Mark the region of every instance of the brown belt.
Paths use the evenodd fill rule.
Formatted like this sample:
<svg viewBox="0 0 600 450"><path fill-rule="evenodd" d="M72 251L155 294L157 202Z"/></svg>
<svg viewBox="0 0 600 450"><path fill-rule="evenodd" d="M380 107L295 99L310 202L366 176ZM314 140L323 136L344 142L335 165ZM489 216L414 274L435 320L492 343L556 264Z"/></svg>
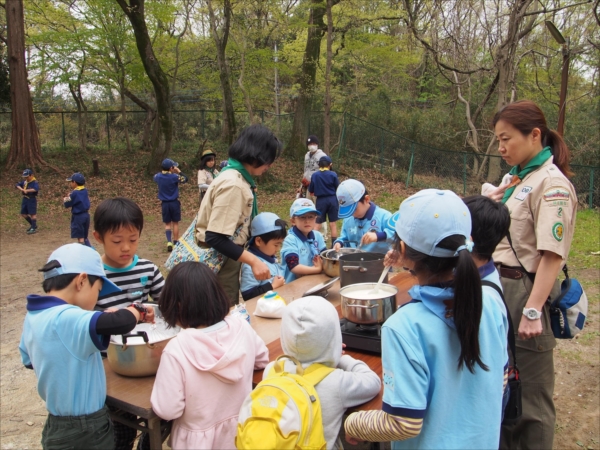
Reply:
<svg viewBox="0 0 600 450"><path fill-rule="evenodd" d="M523 278L527 276L526 275L521 269L516 268L512 268L504 266L500 266L499 270L501 277L518 280Z"/></svg>

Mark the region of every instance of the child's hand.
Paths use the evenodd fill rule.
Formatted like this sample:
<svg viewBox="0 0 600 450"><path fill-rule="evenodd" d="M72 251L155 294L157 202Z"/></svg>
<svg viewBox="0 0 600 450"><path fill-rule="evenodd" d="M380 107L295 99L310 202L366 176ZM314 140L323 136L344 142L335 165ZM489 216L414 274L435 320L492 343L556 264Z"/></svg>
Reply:
<svg viewBox="0 0 600 450"><path fill-rule="evenodd" d="M342 247L342 245L338 242L339 243L335 243L335 246L334 244L333 248L336 252L340 250Z"/></svg>
<svg viewBox="0 0 600 450"><path fill-rule="evenodd" d="M319 273L322 271L323 267L323 263L322 259L320 255L316 255L313 259L313 265L318 269Z"/></svg>
<svg viewBox="0 0 600 450"><path fill-rule="evenodd" d="M360 243L362 245L360 246L364 245L377 242L377 236L375 232L368 232L363 235L363 236Z"/></svg>
<svg viewBox="0 0 600 450"><path fill-rule="evenodd" d="M144 320L145 323L154 323L155 319L155 310L152 306L144 305L142 306L144 306L146 310L146 314Z"/></svg>
<svg viewBox="0 0 600 450"><path fill-rule="evenodd" d="M70 197L64 197L63 200L63 202L67 202L71 200Z"/></svg>
<svg viewBox="0 0 600 450"><path fill-rule="evenodd" d="M345 353L344 349L346 348L346 344L342 343L342 355L346 354Z"/></svg>
<svg viewBox="0 0 600 450"><path fill-rule="evenodd" d="M284 285L285 284L285 280L281 275L280 277L279 275L274 277L272 283L271 283L273 288L275 289L280 287Z"/></svg>
<svg viewBox="0 0 600 450"><path fill-rule="evenodd" d="M384 266L389 266L396 267L400 265L401 264L400 257L400 252L399 252L395 250L389 250L386 254L384 258Z"/></svg>

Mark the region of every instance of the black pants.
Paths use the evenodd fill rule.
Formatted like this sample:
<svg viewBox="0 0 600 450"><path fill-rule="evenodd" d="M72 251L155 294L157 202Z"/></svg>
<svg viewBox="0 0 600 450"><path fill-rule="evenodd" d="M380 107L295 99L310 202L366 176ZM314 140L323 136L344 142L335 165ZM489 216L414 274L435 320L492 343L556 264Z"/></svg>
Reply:
<svg viewBox="0 0 600 450"><path fill-rule="evenodd" d="M46 450L71 449L100 449L105 450L114 448L113 429L107 406L92 414L80 416L56 416L49 414L42 433L42 447Z"/></svg>

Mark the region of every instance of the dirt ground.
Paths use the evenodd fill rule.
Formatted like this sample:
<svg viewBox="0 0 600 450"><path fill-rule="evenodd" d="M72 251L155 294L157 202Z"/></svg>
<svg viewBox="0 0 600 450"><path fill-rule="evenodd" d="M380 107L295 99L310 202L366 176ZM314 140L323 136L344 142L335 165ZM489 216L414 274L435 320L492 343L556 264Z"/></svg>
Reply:
<svg viewBox="0 0 600 450"><path fill-rule="evenodd" d="M65 214L54 218L50 224L40 220L40 231L34 235L25 235L26 224L24 220L20 229L11 229L2 233L0 240L0 305L1 317L0 340L1 363L0 380L1 407L0 420L0 448L39 448L42 429L47 415L44 404L37 393L35 374L22 366L18 348L25 312L25 295L31 293L42 293L41 278L35 271L43 265L51 252L61 245L72 242L69 238L69 215ZM598 306L594 304L584 331L578 339L559 342L555 355L557 424L554 449L600 449L600 322ZM161 266L167 255L164 249L164 235L159 215L147 217L138 253ZM588 269L571 275L594 282L591 293L589 288L587 294L598 293L599 270ZM184 219L183 224L190 223ZM101 247L94 243L100 251Z"/></svg>

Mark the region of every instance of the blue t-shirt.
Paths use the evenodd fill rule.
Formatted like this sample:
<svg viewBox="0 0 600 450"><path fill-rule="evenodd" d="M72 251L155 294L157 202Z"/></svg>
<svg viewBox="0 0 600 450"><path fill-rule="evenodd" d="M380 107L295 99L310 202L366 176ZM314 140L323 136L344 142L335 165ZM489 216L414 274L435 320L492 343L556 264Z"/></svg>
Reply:
<svg viewBox="0 0 600 450"><path fill-rule="evenodd" d="M253 246L249 246L247 250L256 256L268 266L272 277L266 280L256 280L252 271L252 267L246 263L242 264L241 273L240 291L243 293L253 288L269 283L273 283L274 276L283 276L284 270L280 264L279 264L274 256L268 256Z"/></svg>
<svg viewBox="0 0 600 450"><path fill-rule="evenodd" d="M288 283L296 279L298 277L290 270L288 258L295 263L294 268L297 264L313 267L313 257L319 254L327 248L321 233L312 231L306 236L294 226L289 230L282 247L280 254L285 270L285 282Z"/></svg>
<svg viewBox="0 0 600 450"><path fill-rule="evenodd" d="M392 443L392 449L415 449L424 448L447 449L498 449L500 434L504 371L506 364L508 323L498 304L489 296L487 289L483 291L483 308L479 330L479 339L481 359L490 370L485 371L476 363L474 375L464 365L459 370L457 365L460 353L460 345L453 318L445 316L452 310L453 289L430 286L415 286L408 292L414 300L400 308L382 327L382 357L384 389L382 410L390 414L413 418L423 418L423 426L420 434L413 438Z"/></svg>
<svg viewBox="0 0 600 450"><path fill-rule="evenodd" d="M86 311L63 300L52 296L28 295L27 300L27 313L25 319L19 348L23 364L27 366L32 366L38 380L38 393L45 402L47 410L52 414L58 416L78 416L91 414L103 408L106 400L106 380L100 350L106 350L110 337L96 334L96 323L102 312Z"/></svg>
<svg viewBox="0 0 600 450"><path fill-rule="evenodd" d="M336 195L336 190L340 183L336 172L332 171L328 169L324 170L321 169L312 174L312 175L308 191L317 197L334 196Z"/></svg>
<svg viewBox="0 0 600 450"><path fill-rule="evenodd" d="M344 219L340 236L334 243L338 243L348 246L348 242L354 242L358 245L364 235L368 232L374 231L377 235L378 242L367 244L362 246L362 250L369 252L373 252L386 254L390 247L390 243L394 236L394 231L386 227L388 219L393 215L386 210L379 207L372 202L363 219L358 219L352 216Z"/></svg>
<svg viewBox="0 0 600 450"><path fill-rule="evenodd" d="M178 174L167 171L163 171L154 175L154 180L158 185L158 199L162 201L173 201L178 199L179 194L178 183L187 183L188 177L181 173Z"/></svg>
<svg viewBox="0 0 600 450"><path fill-rule="evenodd" d="M88 212L90 207L90 202L87 189L86 188L80 189L75 188L69 195L70 200L63 203L66 208L72 208L72 214L76 215L83 213Z"/></svg>
<svg viewBox="0 0 600 450"><path fill-rule="evenodd" d="M35 192L23 193L22 191L22 195L27 198L33 198L37 197L39 189L39 185L38 181L34 178L32 181L28 182L25 180L19 181L21 182L16 183L16 185L24 189L35 189Z"/></svg>

